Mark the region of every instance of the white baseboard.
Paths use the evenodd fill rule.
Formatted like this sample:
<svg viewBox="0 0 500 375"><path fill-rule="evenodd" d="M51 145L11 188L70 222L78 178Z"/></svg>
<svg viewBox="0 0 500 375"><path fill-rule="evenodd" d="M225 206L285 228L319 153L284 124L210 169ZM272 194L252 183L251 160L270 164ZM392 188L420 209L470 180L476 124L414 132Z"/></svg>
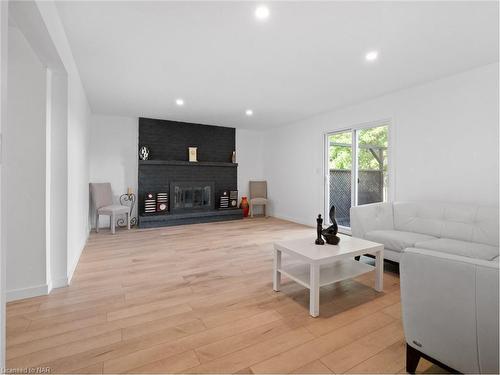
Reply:
<svg viewBox="0 0 500 375"><path fill-rule="evenodd" d="M34 297L44 295L48 295L50 288L48 284L43 284L31 287L17 289L11 290L6 291L6 302L8 302L22 299Z"/></svg>
<svg viewBox="0 0 500 375"><path fill-rule="evenodd" d="M64 287L68 286L68 281L66 277L50 281L46 284L42 284L30 287L11 290L6 292L6 302L9 302L17 300L39 296L46 295L50 293L52 289Z"/></svg>
<svg viewBox="0 0 500 375"><path fill-rule="evenodd" d="M300 219L277 213L274 213L270 216L280 219L293 222L295 223L304 225L310 227L315 227L312 222L307 222ZM313 221L314 223L315 221L315 217Z"/></svg>
<svg viewBox="0 0 500 375"><path fill-rule="evenodd" d="M82 253L86 245L90 231L90 229L87 233L87 236L83 244L80 248L78 254L73 259L70 267L68 270L68 276L66 279L66 286L70 284L75 271Z"/></svg>
<svg viewBox="0 0 500 375"><path fill-rule="evenodd" d="M69 285L68 280L68 278L64 277L62 277L51 281L51 289L65 287Z"/></svg>
<svg viewBox="0 0 500 375"><path fill-rule="evenodd" d="M67 283L68 285L70 284L75 271L82 252L83 251L83 247L79 252L77 256L75 257L74 258L70 267L68 271Z"/></svg>

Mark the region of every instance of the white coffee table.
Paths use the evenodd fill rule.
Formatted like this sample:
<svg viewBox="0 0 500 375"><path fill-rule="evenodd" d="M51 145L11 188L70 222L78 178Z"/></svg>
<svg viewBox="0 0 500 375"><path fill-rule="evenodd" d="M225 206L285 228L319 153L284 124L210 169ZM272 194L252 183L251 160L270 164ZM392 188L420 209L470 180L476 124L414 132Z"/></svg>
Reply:
<svg viewBox="0 0 500 375"><path fill-rule="evenodd" d="M319 314L319 288L339 281L355 277L375 269L375 290L383 291L383 255L384 245L373 242L340 234L341 242L337 245L314 245L315 238L311 237L277 242L274 245L273 289L279 292L282 274L302 285L310 290L310 315L316 318ZM363 254L371 254L375 256L375 267L352 259ZM286 253L296 259L299 263L288 266L282 264L282 253Z"/></svg>

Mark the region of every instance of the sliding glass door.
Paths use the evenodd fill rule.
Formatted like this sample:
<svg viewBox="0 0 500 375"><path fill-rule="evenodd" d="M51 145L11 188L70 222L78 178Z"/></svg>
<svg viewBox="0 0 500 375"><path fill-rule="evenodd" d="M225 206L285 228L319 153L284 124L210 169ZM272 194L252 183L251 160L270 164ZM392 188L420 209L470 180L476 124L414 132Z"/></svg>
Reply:
<svg viewBox="0 0 500 375"><path fill-rule="evenodd" d="M388 171L387 167L388 125L358 130L358 147L357 159L358 163L357 197L356 204L359 205L387 201Z"/></svg>
<svg viewBox="0 0 500 375"><path fill-rule="evenodd" d="M329 207L335 206L337 223L341 226L350 227L350 217L349 212L352 200L352 168L353 164L352 131L347 131L328 135L328 165L329 163L328 173ZM325 217L328 222L328 213Z"/></svg>
<svg viewBox="0 0 500 375"><path fill-rule="evenodd" d="M388 123L378 123L377 125L355 128L327 134L326 138L327 156L326 200L325 215L328 223L328 212L333 204L336 209L336 220L341 228L350 228L350 216L349 212L351 206L387 201L389 180L388 171Z"/></svg>

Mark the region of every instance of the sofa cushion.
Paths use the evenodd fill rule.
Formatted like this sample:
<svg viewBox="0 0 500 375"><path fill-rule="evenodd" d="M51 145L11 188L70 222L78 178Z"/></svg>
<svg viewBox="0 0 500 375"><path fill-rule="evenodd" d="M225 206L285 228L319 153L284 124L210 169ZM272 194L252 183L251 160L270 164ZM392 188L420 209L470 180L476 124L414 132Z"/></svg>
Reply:
<svg viewBox="0 0 500 375"><path fill-rule="evenodd" d="M395 202L393 206L394 216L394 229L401 231L420 233L435 237L441 237L443 210L441 205L423 202Z"/></svg>
<svg viewBox="0 0 500 375"><path fill-rule="evenodd" d="M488 260L492 260L499 255L499 249L500 248L483 244L465 241L443 238L416 242L415 247L447 253L478 259Z"/></svg>
<svg viewBox="0 0 500 375"><path fill-rule="evenodd" d="M387 249L400 252L408 247L413 247L418 242L426 241L435 239L437 238L427 235L418 233L402 231L392 230L373 230L365 234L364 238L371 241L384 244L384 247Z"/></svg>
<svg viewBox="0 0 500 375"><path fill-rule="evenodd" d="M404 231L420 233L442 238L448 238L457 240L481 243L492 246L499 246L498 239L499 218L498 207L491 207L472 205L445 203L427 202L395 202L393 206L394 214L394 229Z"/></svg>

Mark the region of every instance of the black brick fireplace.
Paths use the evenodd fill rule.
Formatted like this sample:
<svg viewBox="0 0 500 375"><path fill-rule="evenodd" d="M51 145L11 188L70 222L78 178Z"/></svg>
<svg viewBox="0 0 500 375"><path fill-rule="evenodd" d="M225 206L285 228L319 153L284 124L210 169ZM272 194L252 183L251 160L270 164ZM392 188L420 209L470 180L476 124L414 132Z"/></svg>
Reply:
<svg viewBox="0 0 500 375"><path fill-rule="evenodd" d="M143 118L139 118L139 147L146 146L151 150L149 160L139 160L138 183L139 227L144 228L215 221L242 219L242 209L218 209L218 202L223 191L237 190L237 164L231 162L232 154L235 149L235 129L233 128ZM145 212L144 198L147 193L164 193L168 192L168 212ZM188 147L197 147L198 162L188 162Z"/></svg>

